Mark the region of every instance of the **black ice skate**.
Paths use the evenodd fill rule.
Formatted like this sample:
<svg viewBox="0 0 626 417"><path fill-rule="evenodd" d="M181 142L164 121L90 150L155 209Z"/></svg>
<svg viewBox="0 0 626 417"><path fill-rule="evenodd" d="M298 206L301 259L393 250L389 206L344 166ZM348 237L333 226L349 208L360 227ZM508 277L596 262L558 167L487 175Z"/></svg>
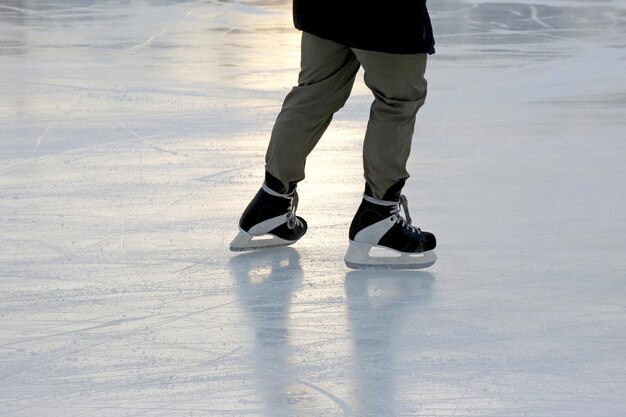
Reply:
<svg viewBox="0 0 626 417"><path fill-rule="evenodd" d="M303 236L307 229L307 225L303 218L295 216L298 202L298 194L294 191L290 194L281 194L274 191L264 184L247 207L244 212L239 222L239 232L230 245L230 251L242 251L291 245Z"/></svg>
<svg viewBox="0 0 626 417"><path fill-rule="evenodd" d="M434 235L411 225L406 196L401 196L399 201L388 201L380 200L364 195L363 200L352 222L349 232L350 244L344 261L348 267L358 269L378 268L385 269L417 269L426 268L434 264L437 258L433 250L436 245L436 240ZM404 211L406 220L400 214L401 207Z"/></svg>

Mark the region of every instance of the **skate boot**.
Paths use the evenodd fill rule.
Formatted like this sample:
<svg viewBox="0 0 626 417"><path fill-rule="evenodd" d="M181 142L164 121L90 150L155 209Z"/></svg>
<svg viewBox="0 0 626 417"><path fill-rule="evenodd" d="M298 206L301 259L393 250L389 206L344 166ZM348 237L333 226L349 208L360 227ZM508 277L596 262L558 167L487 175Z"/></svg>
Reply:
<svg viewBox="0 0 626 417"><path fill-rule="evenodd" d="M307 229L307 223L300 217L295 216L298 202L298 196L295 190L289 194L281 194L274 191L264 184L244 211L239 222L239 232L230 245L230 251L242 251L291 245L303 236Z"/></svg>
<svg viewBox="0 0 626 417"><path fill-rule="evenodd" d="M436 245L436 240L434 235L411 225L411 221L406 197L402 195L399 201L389 201L379 200L364 194L363 200L355 215L349 230L350 245L345 257L345 263L349 268L362 269L417 269L426 268L434 264L436 260L436 256L433 250ZM406 219L399 214L402 207Z"/></svg>

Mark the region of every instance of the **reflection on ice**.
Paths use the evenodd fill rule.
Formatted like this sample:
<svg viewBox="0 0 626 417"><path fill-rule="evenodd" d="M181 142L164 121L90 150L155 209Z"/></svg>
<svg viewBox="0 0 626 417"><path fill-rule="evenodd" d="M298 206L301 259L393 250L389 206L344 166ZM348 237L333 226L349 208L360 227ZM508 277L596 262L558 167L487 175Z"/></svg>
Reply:
<svg viewBox="0 0 626 417"><path fill-rule="evenodd" d="M433 275L427 272L355 271L347 273L345 281L345 294L349 335L351 347L342 366L346 367L355 383L343 388L355 399L353 405L344 402L337 393L329 391L303 377L304 366L296 360L303 350L289 330L293 325L288 318L294 314L291 304L302 283L303 272L298 251L291 247L272 251L261 251L237 255L230 260L231 273L236 283L237 296L253 334L252 354L257 391L261 397L260 408L266 416L288 416L318 413L325 401L331 400L326 415L340 410L346 415L396 415L394 404L399 393L395 385L395 379L402 376L402 366L397 364L406 348L403 328L417 326L419 318L409 313L417 306L424 308L431 296Z"/></svg>
<svg viewBox="0 0 626 417"><path fill-rule="evenodd" d="M348 320L353 346L353 368L354 372L356 405L354 411L354 415L368 415L393 416L400 415L395 404L401 396L395 380L403 375L403 367L398 363L402 352L407 348L402 329L404 326L415 327L421 318L410 313L413 308L428 301L431 296L433 276L427 272L381 272L355 271L347 274L345 283ZM419 345L422 341L413 339L412 343Z"/></svg>
<svg viewBox="0 0 626 417"><path fill-rule="evenodd" d="M0 2L0 410L2 416L298 416L620 416L625 408L626 347L623 336L626 257L626 195L624 189L626 142L626 16L623 2L588 0L429 0L437 36L437 54L428 61L429 98L419 115L405 194L415 203L414 222L438 234L438 262L429 273L347 271L343 263L350 220L359 203L363 186L361 148L372 95L361 81L307 162L307 179L299 186L299 213L310 223L307 235L292 248L234 256L227 249L236 232L238 216L261 183L267 139L282 100L297 79L300 35L292 28L290 0L177 1L7 0Z"/></svg>
<svg viewBox="0 0 626 417"><path fill-rule="evenodd" d="M301 283L302 277L302 270L299 264L299 253L291 248L279 249L270 257L263 251L244 254L233 257L230 261L231 272L236 284L237 295L246 313L247 319L254 333L253 351L254 369L254 376L257 381L257 386L262 398L264 415L269 416L291 416L296 414L291 405L301 402L293 394L302 390L298 385L295 374L294 365L291 360L292 349L289 344L288 319L290 311L289 307L294 292Z"/></svg>

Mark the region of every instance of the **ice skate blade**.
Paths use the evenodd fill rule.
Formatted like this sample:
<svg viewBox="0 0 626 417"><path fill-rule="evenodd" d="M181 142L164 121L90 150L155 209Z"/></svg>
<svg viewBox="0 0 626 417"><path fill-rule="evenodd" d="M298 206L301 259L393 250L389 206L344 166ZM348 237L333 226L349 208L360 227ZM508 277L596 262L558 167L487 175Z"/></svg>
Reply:
<svg viewBox="0 0 626 417"><path fill-rule="evenodd" d="M358 243L351 241L344 260L347 267L354 269L423 269L432 266L436 261L437 257L433 250L420 253L410 253L397 251L389 248Z"/></svg>
<svg viewBox="0 0 626 417"><path fill-rule="evenodd" d="M296 242L294 241L285 240L271 234L259 235L253 235L240 229L239 233L233 240L230 245L230 250L236 252L257 250L261 249L287 246Z"/></svg>

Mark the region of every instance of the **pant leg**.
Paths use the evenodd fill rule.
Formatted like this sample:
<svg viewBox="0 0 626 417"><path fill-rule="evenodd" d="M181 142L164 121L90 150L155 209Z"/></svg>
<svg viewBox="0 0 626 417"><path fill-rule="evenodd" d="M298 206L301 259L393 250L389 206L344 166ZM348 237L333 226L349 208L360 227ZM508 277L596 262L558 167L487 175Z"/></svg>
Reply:
<svg viewBox="0 0 626 417"><path fill-rule="evenodd" d="M266 155L266 172L279 181L283 188L277 192L286 192L294 187L296 183L304 179L306 158L313 149L331 122L333 114L343 107L351 92L355 77L360 66L353 52L343 45L303 32L301 50L301 69L297 86L292 89L285 99L274 126Z"/></svg>
<svg viewBox="0 0 626 417"><path fill-rule="evenodd" d="M410 152L417 110L424 104L427 91L427 83L424 77L426 68L427 54L402 55L382 53L353 49L365 72L365 83L372 91L375 98L370 111L370 116L365 137L363 153L364 172L368 191L374 198L391 200L397 199L404 184L409 175L406 166Z"/></svg>

